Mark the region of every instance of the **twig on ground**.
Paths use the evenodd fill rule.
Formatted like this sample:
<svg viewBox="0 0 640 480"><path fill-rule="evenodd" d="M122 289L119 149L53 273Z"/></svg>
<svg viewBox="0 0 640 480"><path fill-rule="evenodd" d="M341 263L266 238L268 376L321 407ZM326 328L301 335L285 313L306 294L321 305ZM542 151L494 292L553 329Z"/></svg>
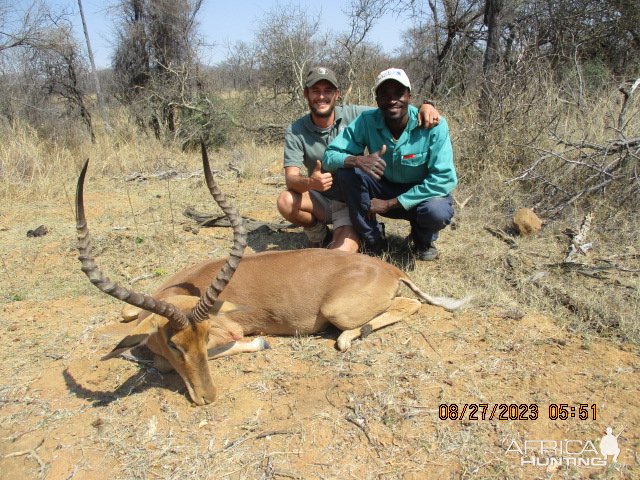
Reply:
<svg viewBox="0 0 640 480"><path fill-rule="evenodd" d="M495 229L491 227L485 226L485 230L506 243L512 248L517 248L518 244L516 240L511 237L506 233L500 229Z"/></svg>
<svg viewBox="0 0 640 480"><path fill-rule="evenodd" d="M298 480L302 480L304 477L288 472L287 472L275 470L273 472L274 477L281 477L290 478Z"/></svg>
<svg viewBox="0 0 640 480"><path fill-rule="evenodd" d="M46 465L39 456L36 451L40 446L42 446L45 440L46 439L42 438L38 445L31 449L26 450L17 452L10 453L5 455L4 458L10 458L22 456L27 455L31 457L36 460L40 467L40 471L41 475L46 469Z"/></svg>
<svg viewBox="0 0 640 480"><path fill-rule="evenodd" d="M380 446L379 442L372 438L368 431L366 424L366 420L365 419L354 414L350 413L351 414L346 415L345 419L351 423L355 425L363 432L367 439L370 445L374 447L379 457L380 455L379 450Z"/></svg>
<svg viewBox="0 0 640 480"><path fill-rule="evenodd" d="M136 283L143 280L154 277L154 274L150 273L147 273L133 278L129 283L132 286Z"/></svg>
<svg viewBox="0 0 640 480"><path fill-rule="evenodd" d="M339 385L338 383L333 383L325 392L325 397L328 403L332 406L337 409L339 408L329 397L331 391Z"/></svg>
<svg viewBox="0 0 640 480"><path fill-rule="evenodd" d="M409 324L409 328L414 331L415 331L421 335L424 340L435 353L439 355L439 353L437 349L435 349L435 348L428 338L422 331L415 327Z"/></svg>
<svg viewBox="0 0 640 480"><path fill-rule="evenodd" d="M169 176L168 178L167 176L166 181L167 190L169 205L170 212L172 231L172 238L175 244L176 241L175 222L173 210L173 204L171 192Z"/></svg>
<svg viewBox="0 0 640 480"><path fill-rule="evenodd" d="M244 436L237 439L229 443L222 448L219 452L228 450L237 446L249 440L255 440L264 438L269 436L278 435L292 435L296 433L288 431L268 431L256 435L250 436Z"/></svg>
<svg viewBox="0 0 640 480"><path fill-rule="evenodd" d="M126 191L127 197L131 212L136 232L136 237L140 237L139 229L138 226L135 213L132 202L131 197L131 195L128 187L127 186Z"/></svg>
<svg viewBox="0 0 640 480"><path fill-rule="evenodd" d="M457 206L461 209L463 209L469 201L473 196L474 195L469 195L464 201L460 202L459 203L455 195L452 195L453 199Z"/></svg>

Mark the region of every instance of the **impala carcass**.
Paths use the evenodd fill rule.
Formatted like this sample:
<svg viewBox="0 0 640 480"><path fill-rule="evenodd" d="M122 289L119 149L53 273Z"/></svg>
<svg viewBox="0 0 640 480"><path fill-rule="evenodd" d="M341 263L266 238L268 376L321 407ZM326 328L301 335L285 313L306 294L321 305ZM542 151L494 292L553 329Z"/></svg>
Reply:
<svg viewBox="0 0 640 480"><path fill-rule="evenodd" d="M401 270L377 258L331 250L319 249L267 252L243 256L246 240L240 217L232 206L228 204L214 182L204 146L202 152L206 183L212 195L229 219L234 230L234 242L229 258L204 261L174 274L151 296L137 293L117 285L102 275L91 254L83 203L83 187L87 163L79 176L76 198L76 212L80 257L83 271L99 289L129 304L123 313L127 320L138 319L137 325L105 358L111 358L129 349L145 344L155 354L163 359L158 365L174 368L184 380L192 400L200 405L214 401L215 391L207 359L229 354L268 348L267 343L259 337L248 343L241 341L245 335L259 334L278 335L302 335L320 332L331 324L343 331L338 337L337 346L340 351L347 350L354 339L401 320L417 311L421 304L419 300L397 296L400 286L404 284L425 302L453 311L465 304L468 299L458 300L446 297L432 297L425 293Z"/></svg>

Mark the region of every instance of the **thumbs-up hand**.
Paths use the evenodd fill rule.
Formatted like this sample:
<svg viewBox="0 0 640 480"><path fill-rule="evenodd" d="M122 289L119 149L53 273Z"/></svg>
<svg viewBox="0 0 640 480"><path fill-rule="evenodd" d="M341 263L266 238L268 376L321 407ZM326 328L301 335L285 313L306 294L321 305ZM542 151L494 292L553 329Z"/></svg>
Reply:
<svg viewBox="0 0 640 480"><path fill-rule="evenodd" d="M381 157L386 153L387 147L384 144L379 151L366 156L358 156L356 160L356 166L373 178L379 180L383 176L386 165L386 163Z"/></svg>
<svg viewBox="0 0 640 480"><path fill-rule="evenodd" d="M327 172L323 173L322 170L322 165L320 160L317 160L316 165L310 177L310 184L309 186L310 190L314 190L322 192L329 190L332 186L333 180L332 174Z"/></svg>

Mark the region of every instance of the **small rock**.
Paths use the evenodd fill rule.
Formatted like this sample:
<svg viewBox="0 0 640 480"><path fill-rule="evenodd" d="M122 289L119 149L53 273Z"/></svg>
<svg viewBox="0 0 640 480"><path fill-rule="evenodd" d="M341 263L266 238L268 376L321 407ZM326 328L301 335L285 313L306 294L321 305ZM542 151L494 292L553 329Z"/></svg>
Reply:
<svg viewBox="0 0 640 480"><path fill-rule="evenodd" d="M199 233L199 227L197 226L183 225L183 231L188 232L190 232L196 235Z"/></svg>
<svg viewBox="0 0 640 480"><path fill-rule="evenodd" d="M520 235L529 235L539 232L543 223L538 216L529 208L519 208L515 213L513 219L514 227Z"/></svg>

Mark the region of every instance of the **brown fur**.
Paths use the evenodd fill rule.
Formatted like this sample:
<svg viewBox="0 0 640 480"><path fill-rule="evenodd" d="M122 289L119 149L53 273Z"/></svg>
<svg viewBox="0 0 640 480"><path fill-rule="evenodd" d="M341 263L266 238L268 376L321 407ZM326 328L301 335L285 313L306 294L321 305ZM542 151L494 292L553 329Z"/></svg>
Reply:
<svg viewBox="0 0 640 480"><path fill-rule="evenodd" d="M402 271L380 260L371 257L321 249L308 249L291 251L267 252L245 256L230 282L218 299L232 302L242 307L240 311L228 314L228 318L237 324L244 335L260 334L281 335L308 334L320 332L332 324L342 330L354 328L363 325L387 309L398 291L400 279L407 277ZM211 282L223 264L223 259L202 262L179 272L162 284L154 294L155 298L164 299L174 295L186 295L199 296Z"/></svg>
<svg viewBox="0 0 640 480"><path fill-rule="evenodd" d="M147 344L152 351L168 360L184 379L192 399L198 404L209 403L215 393L206 362L206 352L217 352L214 357L247 351L256 351L256 345L236 341L247 335L261 334L278 335L302 335L320 332L331 324L343 331L337 342L338 349L344 351L350 347L352 340L379 328L395 323L416 312L421 307L418 300L396 296L402 282L424 301L453 310L464 304L466 300L458 301L448 298L431 297L423 292L399 269L376 258L333 250L308 249L290 251L268 252L245 256L216 303L216 308L207 321L174 333L164 318L127 306L122 316L131 319L139 316L135 333L142 325L161 324L157 332L150 331ZM173 304L186 312L193 307L202 293L211 283L226 259L205 261L176 273L160 286L153 296ZM169 347L169 340L179 346L188 355L179 355ZM130 342L124 339L113 354L130 347ZM258 349L269 348L265 341Z"/></svg>

